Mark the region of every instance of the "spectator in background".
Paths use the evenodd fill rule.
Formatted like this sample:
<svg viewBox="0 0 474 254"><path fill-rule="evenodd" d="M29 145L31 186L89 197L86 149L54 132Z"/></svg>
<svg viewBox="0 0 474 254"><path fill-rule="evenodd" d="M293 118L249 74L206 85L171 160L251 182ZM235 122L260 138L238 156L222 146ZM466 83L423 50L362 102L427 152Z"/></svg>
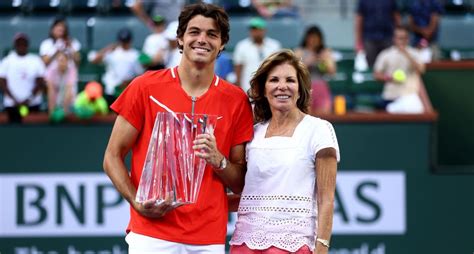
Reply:
<svg viewBox="0 0 474 254"><path fill-rule="evenodd" d="M384 49L391 45L393 32L394 27L401 24L401 18L395 0L359 0L357 7L355 21L355 48L356 52L364 51L367 59L368 65L372 68L378 54Z"/></svg>
<svg viewBox="0 0 474 254"><path fill-rule="evenodd" d="M45 65L39 56L35 54L29 53L29 39L25 33L17 33L14 38L14 51L10 52L3 60L0 66L0 88L4 94L4 106L9 118L9 121L19 123L22 121L22 117L29 112L36 112L40 110L40 106L43 102L42 95L45 89L45 83L44 79Z"/></svg>
<svg viewBox="0 0 474 254"><path fill-rule="evenodd" d="M147 36L144 43L142 51L150 60L146 66L148 70L156 70L164 68L164 64L166 55L169 47L168 42L164 35L165 25L166 27L166 21L163 16L157 15L152 17L153 25L153 33Z"/></svg>
<svg viewBox="0 0 474 254"><path fill-rule="evenodd" d="M104 63L106 68L106 71L102 78L102 81L105 87L105 99L110 106L120 94L128 85L132 79L143 72L143 68L138 60L139 56L139 50L132 48L132 33L130 29L126 28L121 28L117 34L117 42L109 45L102 49L93 57L91 62L95 64Z"/></svg>
<svg viewBox="0 0 474 254"><path fill-rule="evenodd" d="M267 19L271 18L288 17L299 18L299 12L296 6L294 5L292 0L252 0L252 5L257 11L259 15Z"/></svg>
<svg viewBox="0 0 474 254"><path fill-rule="evenodd" d="M166 21L169 22L176 21L182 8L185 1L183 0L134 0L131 9L134 14L146 25L153 30L154 24L152 17L159 15L165 18Z"/></svg>
<svg viewBox="0 0 474 254"><path fill-rule="evenodd" d="M234 69L236 76L236 80L235 84L241 87L246 93L250 88L250 81L253 74L257 69L262 61L267 57L281 48L281 44L277 40L267 37L266 36L266 21L261 18L257 17L251 19L249 22L249 32L250 36L238 42L236 45L233 56L234 65Z"/></svg>
<svg viewBox="0 0 474 254"><path fill-rule="evenodd" d="M45 64L48 65L55 59L56 55L59 51L64 51L73 62L78 66L81 58L80 53L81 46L80 42L76 39L70 37L69 30L65 18L61 17L57 17L53 22L50 28L49 37L43 41L40 45L39 53Z"/></svg>
<svg viewBox="0 0 474 254"><path fill-rule="evenodd" d="M229 52L221 51L216 60L215 71L216 75L232 83L236 82L235 81L235 77L233 67L232 56Z"/></svg>
<svg viewBox="0 0 474 254"><path fill-rule="evenodd" d="M109 112L108 105L106 101L103 96L103 89L101 84L95 81L89 81L86 85L83 91L78 94L76 99L74 103L74 111L77 117L81 119L87 119L99 114L100 115L105 115Z"/></svg>
<svg viewBox="0 0 474 254"><path fill-rule="evenodd" d="M440 17L443 11L441 4L436 0L415 0L411 2L408 11L408 22L411 30L414 34L412 45L427 53L423 54L424 62L431 62L431 60L439 60L441 56L440 50L437 44L439 23Z"/></svg>
<svg viewBox="0 0 474 254"><path fill-rule="evenodd" d="M165 38L167 39L169 48L166 57L165 64L166 68L172 68L178 65L181 60L182 54L182 53L178 47L177 37L178 21L174 21L170 23L169 23L164 33Z"/></svg>
<svg viewBox="0 0 474 254"><path fill-rule="evenodd" d="M377 58L374 67L374 78L385 83L382 95L383 101L380 106L390 112L405 113L421 113L420 110L423 111L423 108L420 96L419 96L421 81L420 75L426 70L421 58L419 51L409 46L409 33L407 28L399 26L394 29L393 46L382 51Z"/></svg>
<svg viewBox="0 0 474 254"><path fill-rule="evenodd" d="M312 102L311 107L313 112L327 113L331 112L332 102L331 93L328 85L324 77L328 75L334 75L336 72L336 64L333 58L331 49L326 47L325 48L324 37L321 30L318 26L310 26L306 31L300 46L300 48L295 49L296 56L301 59L305 64L310 72L312 85Z"/></svg>
<svg viewBox="0 0 474 254"><path fill-rule="evenodd" d="M56 55L56 60L47 67L45 77L48 90L48 111L51 116L55 110L59 109L63 111L66 115L70 113L77 93L78 72L74 63L69 58L67 54L62 51L58 51Z"/></svg>

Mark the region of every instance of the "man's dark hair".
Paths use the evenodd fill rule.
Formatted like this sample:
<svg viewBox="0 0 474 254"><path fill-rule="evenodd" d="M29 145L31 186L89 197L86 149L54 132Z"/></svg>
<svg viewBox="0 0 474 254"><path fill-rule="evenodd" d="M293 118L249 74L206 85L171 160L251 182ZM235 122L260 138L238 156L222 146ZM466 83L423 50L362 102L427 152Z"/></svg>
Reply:
<svg viewBox="0 0 474 254"><path fill-rule="evenodd" d="M181 13L179 17L179 23L177 31L177 38L183 38L185 32L188 24L191 19L197 15L201 15L205 17L214 19L219 30L221 36L222 44L225 45L229 40L229 30L230 32L229 18L225 10L218 6L211 4L206 4L201 2L194 4L185 6ZM183 45L178 45L178 47L181 51L183 49Z"/></svg>

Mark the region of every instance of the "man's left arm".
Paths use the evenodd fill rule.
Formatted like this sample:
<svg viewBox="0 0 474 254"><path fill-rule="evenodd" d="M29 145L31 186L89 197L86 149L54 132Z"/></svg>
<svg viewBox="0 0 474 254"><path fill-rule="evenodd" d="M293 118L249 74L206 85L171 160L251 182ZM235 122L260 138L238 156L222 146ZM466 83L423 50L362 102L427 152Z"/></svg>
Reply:
<svg viewBox="0 0 474 254"><path fill-rule="evenodd" d="M245 144L240 144L231 148L228 160L223 155L219 161L219 165L216 167L213 166L214 172L221 178L225 185L231 189L233 193L238 194L242 192L244 184L245 178L246 169L245 154ZM224 168L220 168L220 167L224 158L227 162Z"/></svg>
<svg viewBox="0 0 474 254"><path fill-rule="evenodd" d="M198 135L194 143L193 149L195 149L196 156L206 160L206 161L213 169L216 175L220 177L225 185L230 188L233 192L237 194L241 193L243 188L246 168L245 157L245 144L241 144L231 147L228 159L218 150L215 137L212 133Z"/></svg>

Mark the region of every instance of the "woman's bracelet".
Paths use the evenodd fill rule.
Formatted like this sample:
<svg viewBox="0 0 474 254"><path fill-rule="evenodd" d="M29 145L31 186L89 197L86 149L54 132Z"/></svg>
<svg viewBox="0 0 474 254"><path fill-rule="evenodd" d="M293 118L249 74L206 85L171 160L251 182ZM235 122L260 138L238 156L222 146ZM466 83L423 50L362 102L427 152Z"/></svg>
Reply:
<svg viewBox="0 0 474 254"><path fill-rule="evenodd" d="M319 238L315 239L322 244L324 246L328 248L330 247L329 242L330 244L329 240Z"/></svg>

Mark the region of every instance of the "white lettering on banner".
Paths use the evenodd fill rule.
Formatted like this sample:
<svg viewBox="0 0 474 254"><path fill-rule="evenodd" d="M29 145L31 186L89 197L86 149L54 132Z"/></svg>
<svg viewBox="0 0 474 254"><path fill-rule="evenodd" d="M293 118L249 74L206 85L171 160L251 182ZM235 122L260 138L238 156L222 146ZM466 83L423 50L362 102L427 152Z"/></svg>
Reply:
<svg viewBox="0 0 474 254"><path fill-rule="evenodd" d="M101 173L44 173L42 174L0 174L0 194L2 198L0 213L0 237L14 237L23 236L39 237L62 236L124 236L126 226L129 220L129 205L121 197L105 174ZM405 173L401 171L338 171L333 230L334 235L353 234L404 234L406 230L406 198ZM228 236L233 233L237 214L233 213L229 218L228 229Z"/></svg>
<svg viewBox="0 0 474 254"><path fill-rule="evenodd" d="M39 237L60 236L89 236L93 235L108 236L124 236L126 226L129 220L129 206L119 194L105 174L101 173L44 173L42 174L0 174L0 194L2 201L0 212L0 237L33 236Z"/></svg>
<svg viewBox="0 0 474 254"><path fill-rule="evenodd" d="M333 234L338 235L351 234L355 235L380 234L404 234L406 230L406 218L405 175L404 171L339 171L337 177L336 197L334 215ZM230 218L227 231L229 236L234 231L237 214L234 212Z"/></svg>
<svg viewBox="0 0 474 254"><path fill-rule="evenodd" d="M406 231L406 198L405 171L347 171L338 173L333 229L334 234L404 234Z"/></svg>
<svg viewBox="0 0 474 254"><path fill-rule="evenodd" d="M97 250L89 249L85 246L78 248L77 246L69 245L66 250L53 250L47 249L49 250L40 249L35 246L21 247L15 247L14 252L16 254L57 254L61 253L74 254L125 254L128 252L126 249L122 249L120 245L114 245L108 249L103 249ZM82 250L84 248L87 250Z"/></svg>
<svg viewBox="0 0 474 254"><path fill-rule="evenodd" d="M362 243L360 247L355 248L351 249L343 248L332 248L329 250L329 254L385 254L385 244L381 243L378 244L377 247L373 248L369 247L369 243Z"/></svg>

